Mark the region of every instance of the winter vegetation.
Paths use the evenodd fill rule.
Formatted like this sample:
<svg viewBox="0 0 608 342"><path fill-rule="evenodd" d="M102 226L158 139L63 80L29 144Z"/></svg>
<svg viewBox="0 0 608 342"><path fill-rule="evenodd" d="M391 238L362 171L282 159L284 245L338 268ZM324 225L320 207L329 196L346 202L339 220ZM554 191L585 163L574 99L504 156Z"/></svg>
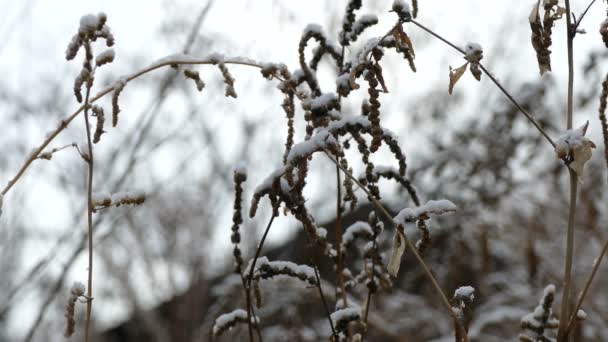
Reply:
<svg viewBox="0 0 608 342"><path fill-rule="evenodd" d="M608 124L605 113L608 94L608 20L596 23L585 20L590 11L608 11L604 1L537 0L526 4L526 44L513 52L532 58L540 75L521 85L495 72L484 62L498 53L475 42L452 43L449 32L437 32L426 20L434 12L421 1L394 0L381 5L377 13L364 13L362 0L347 0L335 30L311 22L289 46L276 45L277 50L294 48L298 60L273 62L219 53L191 51L191 38L182 51L144 63L122 75L111 71L120 59L120 33L112 29L112 14L83 14L72 37L66 37L65 59L72 64L71 103L74 111L57 119L29 153L25 148L0 194L0 236L4 236L3 259L8 259L18 203L31 194L16 191L30 177L45 178L45 168L71 152L73 159L69 172L58 175L59 183L77 199L72 229L57 240L57 247L74 238L78 241L71 254L52 247L23 273L0 260L0 271L9 276L0 281L0 330L29 292L38 292L42 300L23 341L77 339L87 342L135 340L354 341L500 341L518 339L527 342L607 341L608 333L608 280L604 258L608 250L607 223ZM413 99L421 110L398 113L413 126L400 133L388 119L392 101L410 96L392 89L412 74L426 72L417 64L425 58L422 38L438 42L465 61L440 66L444 76L431 94ZM255 86L267 93L257 102L271 102L274 126L244 122L239 135L213 135L231 125L227 118L196 118L194 97L207 101L244 101ZM110 307L131 304L136 333L105 333L94 320ZM161 84L141 119L130 116L128 98L139 96L144 78ZM152 131L163 101L173 92L187 93L171 110L193 109L180 124L168 118ZM142 305L142 292L153 292L171 282L170 298L162 308ZM449 112L467 110L462 101L467 92L479 93L476 115L449 121ZM297 228L292 240L272 246L269 236L289 225ZM159 163L135 167L175 140L179 142ZM217 250L206 227L218 226L230 254ZM416 132L429 135L416 153L409 153L405 141ZM175 150L182 158L166 177L152 177L156 166L174 162ZM592 39L596 49L576 59L579 37ZM38 276L59 258L59 277ZM257 74L255 81L240 85L241 72ZM148 290L132 285L135 277L144 277ZM181 189L170 194L166 184L181 183ZM79 257L86 266L74 272L73 265ZM552 46L557 39L566 42L563 51ZM223 262L208 262L209 254L218 254ZM200 13L197 24L208 14L211 2ZM585 84L573 82L578 73L585 75ZM552 61L552 57L563 54L565 63ZM46 317L62 311L59 320Z"/></svg>

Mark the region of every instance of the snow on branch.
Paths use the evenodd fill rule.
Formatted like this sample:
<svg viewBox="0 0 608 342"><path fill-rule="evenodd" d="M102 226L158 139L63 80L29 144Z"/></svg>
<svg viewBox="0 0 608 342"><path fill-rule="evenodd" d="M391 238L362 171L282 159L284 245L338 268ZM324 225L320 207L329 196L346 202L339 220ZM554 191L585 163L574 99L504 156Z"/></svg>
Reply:
<svg viewBox="0 0 608 342"><path fill-rule="evenodd" d="M367 240L372 240L374 236L374 232L373 232L371 227L368 222L362 221L357 221L351 225L347 228L342 236L341 248L344 250L357 238L363 238Z"/></svg>
<svg viewBox="0 0 608 342"><path fill-rule="evenodd" d="M333 150L339 147L338 143L334 136L327 130L323 129L316 134L308 140L294 145L291 150L287 157L287 162L293 165L305 158L306 158L315 152L326 149Z"/></svg>
<svg viewBox="0 0 608 342"><path fill-rule="evenodd" d="M220 336L224 332L232 328L238 323L247 323L247 312L242 309L237 309L233 311L222 315L221 315L216 319L212 328L212 338L216 338ZM259 323L259 318L255 316L251 318L251 323L255 325Z"/></svg>
<svg viewBox="0 0 608 342"><path fill-rule="evenodd" d="M474 299L474 288L470 286L463 286L455 290L452 300L452 310L454 314L454 321L455 341L468 341L467 336L468 327L472 319L472 314L471 305Z"/></svg>
<svg viewBox="0 0 608 342"><path fill-rule="evenodd" d="M387 268L390 274L396 277L400 268L401 258L405 250L406 243L405 238L405 229L404 227L418 220L424 221L434 215L440 215L446 213L457 211L457 208L451 201L443 199L444 200L432 200L421 206L414 208L405 208L393 219L397 227L393 239L391 255Z"/></svg>
<svg viewBox="0 0 608 342"><path fill-rule="evenodd" d="M534 310L534 311L522 317L521 322L521 326L525 333L520 334L520 341L526 342L541 341L548 341L552 340L550 335L552 335L551 331L556 329L559 325L559 320L554 317L552 309L556 289L554 285L550 284L544 289L542 298L538 306Z"/></svg>
<svg viewBox="0 0 608 342"><path fill-rule="evenodd" d="M254 279L268 279L276 276L283 275L297 278L312 285L316 285L317 283L315 273L312 267L305 265L300 265L287 261L270 261L265 257L261 257L257 260L254 272ZM249 274L254 259L252 259L245 270L245 274Z"/></svg>
<svg viewBox="0 0 608 342"><path fill-rule="evenodd" d="M582 175L585 163L592 157L592 149L597 146L589 139L585 135L589 124L589 120L583 125L576 129L568 130L557 139L555 145L555 150L557 157L565 161L568 166L576 173L580 182L582 183Z"/></svg>
<svg viewBox="0 0 608 342"><path fill-rule="evenodd" d="M334 325L337 332L341 332L345 330L350 322L360 320L361 316L361 309L358 307L348 307L336 311L331 314L330 317Z"/></svg>
<svg viewBox="0 0 608 342"><path fill-rule="evenodd" d="M440 215L445 213L454 212L457 210L456 205L450 201L445 199L440 200L430 200L425 204L421 206L414 208L406 208L400 211L398 215L394 217L394 221L399 224L403 224L410 223L415 221L420 218L425 219L429 218L434 215Z"/></svg>

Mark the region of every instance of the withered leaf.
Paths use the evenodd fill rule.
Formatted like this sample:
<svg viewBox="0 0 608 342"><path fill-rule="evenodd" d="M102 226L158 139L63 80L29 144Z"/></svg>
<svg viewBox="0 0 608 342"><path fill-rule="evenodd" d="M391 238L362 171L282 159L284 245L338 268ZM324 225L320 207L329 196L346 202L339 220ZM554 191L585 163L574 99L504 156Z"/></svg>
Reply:
<svg viewBox="0 0 608 342"><path fill-rule="evenodd" d="M383 79L382 69L380 65L381 64L375 64L373 69L376 76L376 79L380 84L382 88L384 93L388 93L389 92L385 84L384 77Z"/></svg>
<svg viewBox="0 0 608 342"><path fill-rule="evenodd" d="M391 256L388 263L387 268L388 272L395 277L397 276L400 267L401 261L402 256L405 251L406 244L398 229L397 229L393 238Z"/></svg>
<svg viewBox="0 0 608 342"><path fill-rule="evenodd" d="M412 42L411 41L409 37L403 30L402 26L398 25L393 28L392 33L394 38L399 44L407 46L412 56L415 57L415 53Z"/></svg>
<svg viewBox="0 0 608 342"><path fill-rule="evenodd" d="M450 66L449 81L449 85L448 92L451 96L454 87L455 85L465 72L469 63L468 62L458 68L454 69Z"/></svg>

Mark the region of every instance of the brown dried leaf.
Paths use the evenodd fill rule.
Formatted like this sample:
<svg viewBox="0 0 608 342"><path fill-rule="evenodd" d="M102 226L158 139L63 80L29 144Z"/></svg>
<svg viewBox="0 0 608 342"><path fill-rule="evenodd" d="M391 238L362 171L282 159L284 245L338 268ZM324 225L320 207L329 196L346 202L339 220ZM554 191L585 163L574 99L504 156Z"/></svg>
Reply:
<svg viewBox="0 0 608 342"><path fill-rule="evenodd" d="M411 41L409 37L403 30L402 26L398 25L393 28L392 32L393 36L395 39L399 44L407 46L412 56L415 57L415 53L412 42Z"/></svg>
<svg viewBox="0 0 608 342"><path fill-rule="evenodd" d="M385 84L384 77L383 79L382 69L380 65L381 64L375 64L373 69L376 76L376 79L380 84L382 88L384 93L388 93L389 92Z"/></svg>
<svg viewBox="0 0 608 342"><path fill-rule="evenodd" d="M546 72L551 70L551 52L548 47L551 43L551 37L550 35L551 31L547 32L543 26L540 19L539 10L540 0L532 8L529 19L530 21L530 28L532 32L531 38L532 46L536 52L536 59L538 62L538 66L541 76ZM549 34L548 38L545 34Z"/></svg>
<svg viewBox="0 0 608 342"><path fill-rule="evenodd" d="M449 81L450 79L449 85L448 92L451 96L454 87L455 85L465 72L469 63L468 62L458 68L454 69L450 66Z"/></svg>

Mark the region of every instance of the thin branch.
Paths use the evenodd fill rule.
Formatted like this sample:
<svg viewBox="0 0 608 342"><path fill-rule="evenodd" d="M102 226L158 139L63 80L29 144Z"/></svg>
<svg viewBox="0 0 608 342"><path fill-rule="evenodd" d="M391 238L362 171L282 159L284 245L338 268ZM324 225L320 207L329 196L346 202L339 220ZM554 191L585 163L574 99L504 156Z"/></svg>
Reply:
<svg viewBox="0 0 608 342"><path fill-rule="evenodd" d="M535 119L533 115L528 112L525 108L517 102L514 98L502 85L493 75L492 73L488 71L484 65L480 63L480 68L490 79L516 107L537 129L546 139L553 147L555 147L555 143L542 127L539 122ZM435 32L416 21L412 19L411 22L425 31L453 48L463 54L465 54L464 50L449 41Z"/></svg>
<svg viewBox="0 0 608 342"><path fill-rule="evenodd" d="M278 215L277 210L273 208L272 214L270 219L265 230L261 240L258 246L253 260L251 266L247 280L246 287L245 287L247 303L247 309L249 333L251 341L253 341L252 328L251 317L251 313L253 309L251 303L251 284L256 263L261 253L262 248L264 244L275 217ZM261 333L258 333L261 337Z"/></svg>
<svg viewBox="0 0 608 342"><path fill-rule="evenodd" d="M574 220L576 212L577 189L578 179L577 175L572 169L568 168L570 185L570 199L566 246L566 252L563 281L563 290L561 303L560 322L558 330L558 341L563 342L568 341L568 334L566 329L567 323L566 318L569 317L570 296L572 276L571 274L572 268L574 244ZM573 104L574 68L573 55L574 27L572 23L570 1L566 0L565 5L567 28L568 79L567 102L567 120L566 129L572 129L573 113Z"/></svg>
<svg viewBox="0 0 608 342"><path fill-rule="evenodd" d="M369 310L371 303L373 292L371 288L369 288L367 297L366 302L364 316L363 322L366 324L368 319ZM376 265L376 259L373 255L372 258L371 280L370 280L373 287L375 290L374 277L374 273ZM372 251L373 249L375 254L377 249L376 240L377 236L375 236L374 235Z"/></svg>
<svg viewBox="0 0 608 342"><path fill-rule="evenodd" d="M567 335L570 330L576 317L576 316L589 289L604 257L608 251L608 240L606 240L600 254L593 264L593 269L586 282L583 289L579 295L577 303L573 311L570 316L565 332Z"/></svg>
<svg viewBox="0 0 608 342"><path fill-rule="evenodd" d="M332 334L334 337L334 341L339 341L339 339L332 320L330 311L322 289L320 275L319 277L319 272L316 264L313 264L313 267L315 275L317 286L322 303L331 328Z"/></svg>
<svg viewBox="0 0 608 342"><path fill-rule="evenodd" d="M338 286L339 286L344 307L348 307L348 303L345 288L343 270L343 265L344 263L342 250L340 242L342 238L342 212L341 201L342 197L341 190L341 184L340 169L336 166L337 195L336 204L336 212L335 241L338 246L337 255L337 271Z"/></svg>
<svg viewBox="0 0 608 342"><path fill-rule="evenodd" d="M59 126L50 132L45 139L28 157L15 175L2 190L2 195L6 195L23 175L30 165L49 144L66 128L67 128L74 118L84 110L85 106L83 104L74 112L59 122ZM168 66L177 65L212 65L217 64L217 60L213 58L208 58L204 59L194 59L186 61L177 59L173 60L164 60L159 63L155 63L149 66L124 78L125 82L130 82L140 77L158 69ZM262 69L264 64L243 60L239 58L228 59L223 60L223 64L242 65ZM112 84L88 99L90 105L105 96L113 92L114 86ZM279 74L273 76L280 81L283 81Z"/></svg>
<svg viewBox="0 0 608 342"><path fill-rule="evenodd" d="M87 297L87 304L84 341L89 342L90 325L92 309L93 294L92 289L93 261L93 207L92 194L93 182L94 162L93 149L88 115L90 91L92 86L92 80L88 80L84 105L84 118L89 157L87 161L88 167L87 205L88 249L88 274Z"/></svg>
<svg viewBox="0 0 608 342"><path fill-rule="evenodd" d="M597 0L592 0L587 7L578 20L575 21L574 32L573 34L576 34L580 24L591 7L595 2Z"/></svg>

